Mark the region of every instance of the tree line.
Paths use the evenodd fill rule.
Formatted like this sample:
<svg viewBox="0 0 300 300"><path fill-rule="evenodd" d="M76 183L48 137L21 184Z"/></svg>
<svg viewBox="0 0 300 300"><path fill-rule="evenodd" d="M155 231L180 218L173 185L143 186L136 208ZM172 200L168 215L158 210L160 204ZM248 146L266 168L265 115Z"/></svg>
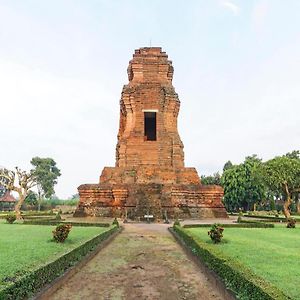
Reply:
<svg viewBox="0 0 300 300"><path fill-rule="evenodd" d="M222 176L218 172L211 176L201 176L202 184L214 184L221 185L224 189L224 196L223 201L225 206L228 211L238 211L241 209L245 211L255 210L257 204L264 204L268 203L270 209L275 209L275 200L282 200L283 204L283 212L286 217L290 219L291 206L294 202L297 208L297 212L300 212L300 150L295 150L284 155L275 157L267 161L264 161L256 155L247 156L243 163L235 165L229 161L224 164Z"/></svg>
<svg viewBox="0 0 300 300"><path fill-rule="evenodd" d="M21 208L26 198L33 194L32 189L36 189L37 193L37 198L39 205L46 198L50 198L54 193L54 187L57 182L58 177L61 175L60 171L57 166L55 161L51 158L46 158L34 157L30 162L33 168L29 171L25 171L17 167L13 170L9 170L5 168L0 168L0 185L3 190L14 191L18 193L18 200L15 206L15 211L17 219L21 219Z"/></svg>

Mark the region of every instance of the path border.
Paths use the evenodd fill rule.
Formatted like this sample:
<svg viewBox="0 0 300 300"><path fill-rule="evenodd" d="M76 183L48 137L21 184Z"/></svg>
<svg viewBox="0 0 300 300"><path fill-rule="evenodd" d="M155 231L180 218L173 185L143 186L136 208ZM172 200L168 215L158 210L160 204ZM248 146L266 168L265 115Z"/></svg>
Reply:
<svg viewBox="0 0 300 300"><path fill-rule="evenodd" d="M217 290L225 300L237 300L236 296L232 291L227 288L221 279L215 272L211 270L202 262L200 258L193 253L189 247L187 247L183 240L180 237L174 230L172 227L167 228L169 231L184 251L190 260L192 260L204 273L211 283Z"/></svg>
<svg viewBox="0 0 300 300"><path fill-rule="evenodd" d="M98 245L96 247L92 252L85 256L82 260L78 261L75 265L71 267L65 272L50 283L43 287L40 291L30 298L30 300L48 300L51 295L53 294L60 288L85 265L97 255L100 251L101 250L113 241L119 233L120 233L125 229L122 226L112 234Z"/></svg>

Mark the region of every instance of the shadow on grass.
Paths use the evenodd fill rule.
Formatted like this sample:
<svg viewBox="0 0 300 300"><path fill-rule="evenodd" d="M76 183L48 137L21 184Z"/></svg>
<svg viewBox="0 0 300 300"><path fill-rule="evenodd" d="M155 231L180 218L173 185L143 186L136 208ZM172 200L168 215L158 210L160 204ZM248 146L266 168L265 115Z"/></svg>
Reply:
<svg viewBox="0 0 300 300"><path fill-rule="evenodd" d="M204 241L206 244L215 245L220 245L224 244L231 243L231 241L227 239L222 239L222 241L218 243L215 243L211 240L208 239Z"/></svg>
<svg viewBox="0 0 300 300"><path fill-rule="evenodd" d="M75 243L77 242L72 239L67 239L63 242L59 242L55 241L52 237L51 239L49 239L45 242L50 243L56 244L60 245L58 244L65 245L70 245L77 244Z"/></svg>

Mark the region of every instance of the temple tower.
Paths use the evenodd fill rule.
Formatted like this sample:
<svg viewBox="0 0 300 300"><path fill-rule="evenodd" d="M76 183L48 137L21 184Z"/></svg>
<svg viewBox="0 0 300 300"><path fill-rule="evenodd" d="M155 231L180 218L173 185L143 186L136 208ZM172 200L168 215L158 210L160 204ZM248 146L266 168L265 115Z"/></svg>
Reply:
<svg viewBox="0 0 300 300"><path fill-rule="evenodd" d="M177 130L177 118L180 106L180 102L172 84L173 74L172 62L168 60L166 53L161 51L161 48L143 48L136 51L129 64L128 73L129 84L125 85L122 92L120 118L120 126L118 138L116 161L116 167L137 167L143 165L154 165L164 167L175 167L180 168L184 167L183 146Z"/></svg>
<svg viewBox="0 0 300 300"><path fill-rule="evenodd" d="M199 177L195 168L185 168L184 161L183 144L178 133L177 121L180 105L179 99L172 84L173 70L172 62L168 60L167 54L158 47L149 47L136 50L127 70L129 83L123 87L120 103L120 122L116 152L116 167L104 167L98 184L84 184L79 187L80 201L75 216L88 215L96 215L109 216L125 214L133 218L140 218L149 213L160 219L167 215L171 217L179 216L186 217L227 217L226 211L221 201L223 194L222 188L218 186L202 186Z"/></svg>

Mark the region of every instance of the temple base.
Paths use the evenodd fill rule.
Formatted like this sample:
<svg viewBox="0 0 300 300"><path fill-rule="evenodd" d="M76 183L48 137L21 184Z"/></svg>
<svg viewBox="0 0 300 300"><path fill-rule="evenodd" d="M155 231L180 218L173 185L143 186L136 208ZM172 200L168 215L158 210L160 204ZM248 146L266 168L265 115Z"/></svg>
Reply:
<svg viewBox="0 0 300 300"><path fill-rule="evenodd" d="M227 213L223 204L222 205L223 190L220 186L212 185L201 185L197 172L194 168L170 169L172 168L162 170L158 167L154 168L140 167L132 169L115 167L117 168L104 168L100 180L100 184L86 184L79 187L80 200L74 216L122 217L136 220L140 220L144 219L146 215L153 215L154 219L158 220L180 218L227 218Z"/></svg>

